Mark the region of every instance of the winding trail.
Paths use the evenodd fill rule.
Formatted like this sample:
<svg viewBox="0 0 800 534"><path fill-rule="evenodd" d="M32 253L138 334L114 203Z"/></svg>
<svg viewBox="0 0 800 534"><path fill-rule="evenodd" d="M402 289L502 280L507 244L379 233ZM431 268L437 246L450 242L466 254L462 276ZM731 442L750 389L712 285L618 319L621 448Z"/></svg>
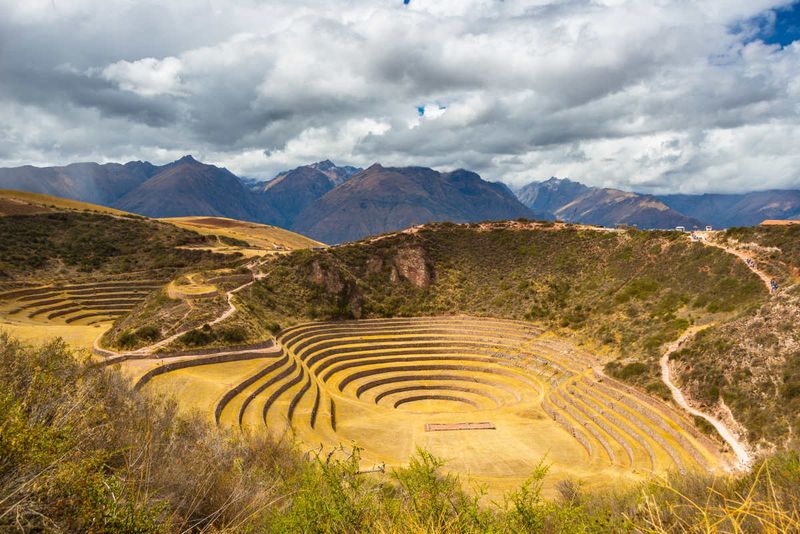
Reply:
<svg viewBox="0 0 800 534"><path fill-rule="evenodd" d="M755 258L744 252L709 239L705 238L700 240L703 244L721 249L737 257L743 261L747 267L761 279L765 285L769 293L773 292L771 285L772 277L767 273L759 269L756 265Z"/></svg>
<svg viewBox="0 0 800 534"><path fill-rule="evenodd" d="M108 356L119 356L123 354L138 355L152 354L159 349L171 343L181 336L194 329L190 328L179 331L174 334L155 343L126 353L117 353L101 347L99 342L103 334L94 340L93 347L93 351L97 354ZM212 326L218 324L227 319L237 311L237 309L233 302L233 298L236 293L252 285L258 280L265 278L270 273L256 273L254 268L258 267L258 260L246 265L253 275L252 280L225 293L228 305L228 308L219 316L207 324Z"/></svg>
<svg viewBox="0 0 800 534"><path fill-rule="evenodd" d="M670 390L674 400L682 409L695 416L702 418L712 425L723 439L729 445L736 456L738 461L736 468L740 470L748 470L752 462L752 458L746 447L741 443L730 429L720 420L689 405L680 389L672 382L669 361L670 355L676 351L689 339L693 337L699 332L712 325L707 325L690 328L677 340L668 345L660 360L662 380Z"/></svg>
<svg viewBox="0 0 800 534"><path fill-rule="evenodd" d="M668 345L660 360L662 380L669 389L675 402L684 410L693 415L702 418L712 425L723 439L729 445L736 456L738 461L737 470L748 470L752 463L752 457L745 446L725 424L715 417L690 406L682 392L672 381L669 360L670 355L679 349L685 342L710 325L691 327L675 341ZM709 239L710 235L706 233L700 241L705 245L718 248L741 259L749 269L761 279L769 293L773 292L771 284L772 280L770 275L758 268L754 258L744 252Z"/></svg>

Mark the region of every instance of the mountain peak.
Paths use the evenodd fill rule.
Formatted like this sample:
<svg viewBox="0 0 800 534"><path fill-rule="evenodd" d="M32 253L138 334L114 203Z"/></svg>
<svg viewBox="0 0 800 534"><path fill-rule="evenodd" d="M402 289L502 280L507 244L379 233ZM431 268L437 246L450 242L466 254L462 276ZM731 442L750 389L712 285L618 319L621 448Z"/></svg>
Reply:
<svg viewBox="0 0 800 534"><path fill-rule="evenodd" d="M559 186L563 184L573 184L578 183L571 180L567 178L559 178L554 176L540 183L543 185L546 185L551 187L555 187Z"/></svg>
<svg viewBox="0 0 800 534"><path fill-rule="evenodd" d="M500 188L481 179L477 174L464 170L442 173L426 167L386 167L376 163L360 173L358 178L347 183L347 187L336 187L307 207L295 220L293 229L307 235L318 236L326 243L339 243L362 238L366 235L375 235L433 221L474 222L484 220L512 219L522 217L532 217L532 213L520 203L507 188Z"/></svg>
<svg viewBox="0 0 800 534"><path fill-rule="evenodd" d="M331 160L328 159L311 164L310 167L317 169L324 172L333 169L337 167Z"/></svg>
<svg viewBox="0 0 800 534"><path fill-rule="evenodd" d="M188 154L175 161L175 163L199 163L192 155Z"/></svg>

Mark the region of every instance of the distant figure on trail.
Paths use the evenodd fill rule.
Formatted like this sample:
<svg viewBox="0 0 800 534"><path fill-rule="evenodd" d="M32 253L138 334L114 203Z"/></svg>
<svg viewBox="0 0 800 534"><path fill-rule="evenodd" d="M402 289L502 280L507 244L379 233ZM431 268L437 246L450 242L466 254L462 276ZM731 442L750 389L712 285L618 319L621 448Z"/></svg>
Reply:
<svg viewBox="0 0 800 534"><path fill-rule="evenodd" d="M770 282L770 284L771 292L775 292L778 288L778 284L776 280L772 279Z"/></svg>

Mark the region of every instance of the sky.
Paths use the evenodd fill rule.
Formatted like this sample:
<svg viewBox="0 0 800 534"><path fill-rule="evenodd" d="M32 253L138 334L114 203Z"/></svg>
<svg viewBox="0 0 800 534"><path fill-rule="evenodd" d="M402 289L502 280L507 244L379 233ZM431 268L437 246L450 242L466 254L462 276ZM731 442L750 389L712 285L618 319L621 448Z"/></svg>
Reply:
<svg viewBox="0 0 800 534"><path fill-rule="evenodd" d="M790 1L752 0L157 0L0 0L0 166L143 160L164 164L188 153L247 177L269 179L279 171L327 158L339 164L423 165L443 170L466 168L513 187L557 175L593 185L652 193L737 192L770 188L800 188L800 7Z"/></svg>

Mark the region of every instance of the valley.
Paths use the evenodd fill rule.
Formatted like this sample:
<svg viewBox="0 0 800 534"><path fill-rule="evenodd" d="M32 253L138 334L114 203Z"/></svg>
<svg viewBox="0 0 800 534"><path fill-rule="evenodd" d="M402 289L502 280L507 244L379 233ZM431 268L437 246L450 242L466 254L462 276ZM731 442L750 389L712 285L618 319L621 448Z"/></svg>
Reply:
<svg viewBox="0 0 800 534"><path fill-rule="evenodd" d="M595 370L602 362L595 356L530 323L456 316L302 324L278 333L275 346L195 357L163 355L135 379L138 386L192 400L192 406L206 412L219 425L257 432L291 433L308 448L322 446L324 455L346 442L363 447L362 466L401 467L418 446L449 460L448 470L468 475L469 480L486 484L494 496L522 484L541 457L548 456L553 478L576 477L592 487L636 480L665 470L724 470L730 462L717 445L694 429L691 421L658 400L651 400ZM490 421L491 430L428 432L425 426L460 423ZM135 361L140 374L146 361Z"/></svg>
<svg viewBox="0 0 800 534"><path fill-rule="evenodd" d="M45 331L84 353L93 368L117 372L137 395L174 400L177 412L222 435L288 440L300 454L354 465L352 469L381 481L402 470L419 451L444 460L441 472L477 489L482 503L493 502L525 485L546 460L548 474L539 481L542 494L552 499L572 480L589 493L646 484L659 477L724 476L745 471L795 430L790 404L779 410L771 397L760 414L729 397L727 387L709 398L702 384L715 385L726 378L727 353L707 354L687 366L687 356L700 350L708 336L748 322L756 311L791 301L797 288L796 225L778 225L718 232L643 231L524 220L459 224L433 223L333 247L280 228L217 217L146 218L53 199L6 194L15 211L0 219L34 244L32 250L6 238L0 310L3 330L23 340L39 341ZM774 426L767 432L757 422L768 410ZM756 391L742 380L734 391ZM74 242L76 233L93 237Z"/></svg>
<svg viewBox="0 0 800 534"><path fill-rule="evenodd" d="M233 0L144 2L131 0L0 0L0 534L800 534L800 50L800 0L658 0L386 0Z"/></svg>

